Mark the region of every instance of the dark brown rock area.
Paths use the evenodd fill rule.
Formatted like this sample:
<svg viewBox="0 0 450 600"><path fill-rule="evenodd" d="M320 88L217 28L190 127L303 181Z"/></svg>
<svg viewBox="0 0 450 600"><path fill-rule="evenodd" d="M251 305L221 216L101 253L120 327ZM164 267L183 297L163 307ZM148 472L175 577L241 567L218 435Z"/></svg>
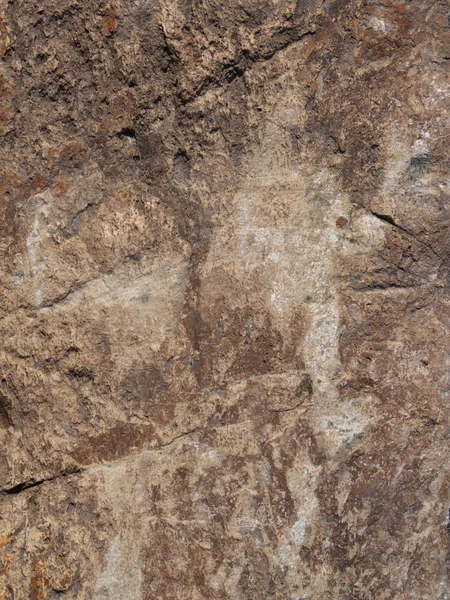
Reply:
<svg viewBox="0 0 450 600"><path fill-rule="evenodd" d="M0 0L0 600L448 600L450 477L450 206L448 187L450 15L444 0L98 0Z"/></svg>

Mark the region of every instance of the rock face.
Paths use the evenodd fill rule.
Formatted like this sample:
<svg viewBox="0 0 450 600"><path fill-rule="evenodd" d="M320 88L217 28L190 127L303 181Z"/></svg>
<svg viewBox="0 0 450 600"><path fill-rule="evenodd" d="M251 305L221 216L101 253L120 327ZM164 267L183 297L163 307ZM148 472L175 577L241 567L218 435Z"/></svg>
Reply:
<svg viewBox="0 0 450 600"><path fill-rule="evenodd" d="M443 600L449 598L447 525L450 502L450 215L448 167L449 16L443 0L163 0L99 0L0 0L0 254L0 600L223 600Z"/></svg>

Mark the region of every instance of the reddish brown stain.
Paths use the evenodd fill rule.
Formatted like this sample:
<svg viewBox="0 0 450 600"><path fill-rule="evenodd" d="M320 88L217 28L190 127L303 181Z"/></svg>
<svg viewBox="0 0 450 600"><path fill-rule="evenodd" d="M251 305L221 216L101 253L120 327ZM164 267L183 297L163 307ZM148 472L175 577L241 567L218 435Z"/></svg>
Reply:
<svg viewBox="0 0 450 600"><path fill-rule="evenodd" d="M99 19L99 21L101 28L102 34L106 37L112 33L116 29L117 25L117 11L114 5L112 5L106 8L104 17Z"/></svg>
<svg viewBox="0 0 450 600"><path fill-rule="evenodd" d="M348 218L347 220L344 216L340 216L336 221L336 226L340 228L342 228L346 227L348 223Z"/></svg>
<svg viewBox="0 0 450 600"><path fill-rule="evenodd" d="M35 555L32 560L31 576L30 581L30 600L45 600L48 596L48 592L65 592L71 587L72 579L72 574L70 570L66 569L60 574L56 576L49 574L49 568L45 561L40 557Z"/></svg>
<svg viewBox="0 0 450 600"><path fill-rule="evenodd" d="M72 453L72 457L79 463L83 465L87 465L97 462L108 462L116 460L128 455L132 452L143 448L146 442L154 440L155 429L151 424L139 426L128 423L117 425L106 432L100 435L88 438L84 443L80 444L76 450Z"/></svg>
<svg viewBox="0 0 450 600"><path fill-rule="evenodd" d="M49 180L46 176L42 175L38 175L33 177L30 181L24 184L22 188L22 193L23 197L28 198L33 196L45 189L49 185Z"/></svg>
<svg viewBox="0 0 450 600"><path fill-rule="evenodd" d="M40 560L34 556L32 564L30 587L30 600L45 600L46 596L46 590L48 586L49 582L43 565Z"/></svg>
<svg viewBox="0 0 450 600"><path fill-rule="evenodd" d="M0 600L2 600L7 597L8 592L5 586L6 582L7 583L10 572L10 568L12 564L12 560L11 555L7 548L13 541L13 537L8 535L4 535L0 535Z"/></svg>

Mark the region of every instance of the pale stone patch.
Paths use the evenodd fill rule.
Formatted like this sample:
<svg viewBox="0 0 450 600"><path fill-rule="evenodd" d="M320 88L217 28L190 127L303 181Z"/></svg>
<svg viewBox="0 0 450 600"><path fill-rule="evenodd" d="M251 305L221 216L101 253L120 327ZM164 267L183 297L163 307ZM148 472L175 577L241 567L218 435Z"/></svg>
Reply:
<svg viewBox="0 0 450 600"><path fill-rule="evenodd" d="M136 526L139 521L139 497L135 491L136 473L126 460L103 467L101 471L103 476L107 501L111 507L113 515L120 527L119 532L111 541L106 556L105 565L97 579L94 600L140 600L142 596L142 576L140 555L142 540L139 530Z"/></svg>
<svg viewBox="0 0 450 600"><path fill-rule="evenodd" d="M37 205L36 207L33 226L26 239L26 243L29 266L30 278L32 285L34 296L35 306L39 307L42 302L43 287L45 280L45 274L42 272L45 267L45 256L41 256L40 248L42 244L42 238L45 237L45 218L49 216L52 202L52 196L49 189L30 199L30 201L35 201Z"/></svg>

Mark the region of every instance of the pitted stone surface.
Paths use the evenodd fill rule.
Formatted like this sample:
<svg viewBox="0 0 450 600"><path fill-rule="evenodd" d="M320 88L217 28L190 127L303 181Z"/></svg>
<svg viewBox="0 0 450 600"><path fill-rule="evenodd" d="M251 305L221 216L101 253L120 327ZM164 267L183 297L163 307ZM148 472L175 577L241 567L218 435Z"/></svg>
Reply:
<svg viewBox="0 0 450 600"><path fill-rule="evenodd" d="M0 500L0 600L226 600L444 600L450 597L448 577L450 328L450 215L448 165L449 15L446 1L280 0L194 0L136 1L0 0Z"/></svg>

